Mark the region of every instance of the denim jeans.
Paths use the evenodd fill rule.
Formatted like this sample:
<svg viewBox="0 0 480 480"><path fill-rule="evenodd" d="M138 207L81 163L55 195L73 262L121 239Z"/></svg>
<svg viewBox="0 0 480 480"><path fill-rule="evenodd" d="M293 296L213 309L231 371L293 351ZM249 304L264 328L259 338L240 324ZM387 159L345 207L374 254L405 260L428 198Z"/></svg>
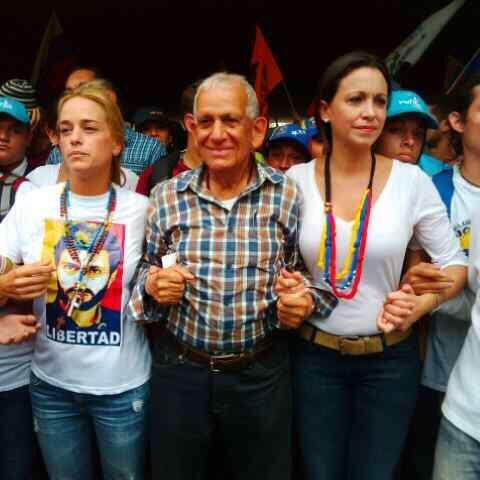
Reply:
<svg viewBox="0 0 480 480"><path fill-rule="evenodd" d="M480 442L465 433L443 417L440 426L435 454L433 480L478 480L480 477Z"/></svg>
<svg viewBox="0 0 480 480"><path fill-rule="evenodd" d="M26 480L31 478L34 438L30 398L28 385L0 393L0 479L5 480Z"/></svg>
<svg viewBox="0 0 480 480"><path fill-rule="evenodd" d="M92 430L96 437L104 478L105 480L136 479L144 479L149 397L149 383L116 395L96 395L75 393L51 385L41 380L32 373L30 386L34 419L34 427L48 472L50 480L84 480L93 479Z"/></svg>
<svg viewBox="0 0 480 480"><path fill-rule="evenodd" d="M402 480L406 478L418 480L431 480L433 471L435 448L440 424L442 416L441 411L441 405L445 396L444 392L434 390L424 386L420 386L416 407L402 456L402 460L395 478Z"/></svg>
<svg viewBox="0 0 480 480"><path fill-rule="evenodd" d="M399 459L415 405L420 372L416 336L412 334L409 338L391 347L385 346L382 353L359 356L342 355L337 351L313 344L297 338L293 340L293 384L294 426L299 438L304 474L307 480L387 480L392 478L395 467Z"/></svg>
<svg viewBox="0 0 480 480"><path fill-rule="evenodd" d="M218 471L219 464L232 473L222 477L240 480L290 480L291 458L291 386L290 365L287 342L283 339L278 340L270 352L242 371L235 373L214 373L208 366L197 364L177 355L172 339L168 335L156 341L153 347L151 438L152 478L170 480L193 480L207 478L208 455Z"/></svg>

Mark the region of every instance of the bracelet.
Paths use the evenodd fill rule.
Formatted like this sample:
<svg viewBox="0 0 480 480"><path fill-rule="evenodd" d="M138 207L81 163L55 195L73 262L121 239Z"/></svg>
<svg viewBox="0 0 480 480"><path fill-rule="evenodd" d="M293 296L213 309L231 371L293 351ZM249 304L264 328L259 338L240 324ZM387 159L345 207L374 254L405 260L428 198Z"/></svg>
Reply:
<svg viewBox="0 0 480 480"><path fill-rule="evenodd" d="M436 310L440 305L442 302L442 298L440 294L441 293L435 293L433 294L434 296L435 302L434 306L432 310Z"/></svg>

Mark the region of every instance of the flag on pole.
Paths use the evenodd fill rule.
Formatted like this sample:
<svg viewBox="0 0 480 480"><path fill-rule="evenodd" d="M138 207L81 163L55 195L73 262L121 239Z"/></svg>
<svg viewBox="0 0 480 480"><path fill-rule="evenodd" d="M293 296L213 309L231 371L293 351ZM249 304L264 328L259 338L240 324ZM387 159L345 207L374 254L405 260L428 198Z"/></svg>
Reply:
<svg viewBox="0 0 480 480"><path fill-rule="evenodd" d="M46 28L36 57L31 79L32 83L35 85L37 84L40 74L42 68L46 61L48 54L49 49L52 42L55 37L62 34L63 32L56 14L53 10Z"/></svg>
<svg viewBox="0 0 480 480"><path fill-rule="evenodd" d="M387 66L392 76L394 76L401 69L404 64L414 65L421 57L429 46L444 27L462 6L466 0L453 0L446 6L433 14L420 24L420 26L405 39L386 59Z"/></svg>
<svg viewBox="0 0 480 480"><path fill-rule="evenodd" d="M255 77L254 86L258 99L260 107L260 114L264 116L268 115L268 103L267 99L272 90L283 80L283 76L271 51L259 27L256 25L256 35L251 64L255 69Z"/></svg>
<svg viewBox="0 0 480 480"><path fill-rule="evenodd" d="M33 84L37 85L37 91L42 99L48 101L57 96L63 91L66 79L74 67L75 61L71 46L69 45L61 27L60 23L55 11L52 11L37 54L31 79Z"/></svg>

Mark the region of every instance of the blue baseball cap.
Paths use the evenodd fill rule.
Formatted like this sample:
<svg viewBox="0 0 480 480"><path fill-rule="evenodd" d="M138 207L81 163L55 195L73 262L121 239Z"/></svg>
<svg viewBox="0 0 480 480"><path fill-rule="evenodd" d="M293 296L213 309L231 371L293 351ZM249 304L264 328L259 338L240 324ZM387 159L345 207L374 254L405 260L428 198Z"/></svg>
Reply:
<svg viewBox="0 0 480 480"><path fill-rule="evenodd" d="M434 129L438 129L438 123L435 117L431 113L426 103L419 95L412 91L404 90L395 90L391 92L389 105L387 111L387 117L388 119L407 114L414 114L421 117L425 121L427 128Z"/></svg>
<svg viewBox="0 0 480 480"><path fill-rule="evenodd" d="M317 136L319 132L318 131L314 117L309 117L311 118L306 118L304 121L304 128L306 131L307 136L309 141L313 138Z"/></svg>
<svg viewBox="0 0 480 480"><path fill-rule="evenodd" d="M306 130L302 128L295 124L288 124L275 128L269 137L267 147L269 148L273 142L284 140L289 140L297 143L304 149L308 151L308 146L309 138Z"/></svg>
<svg viewBox="0 0 480 480"><path fill-rule="evenodd" d="M26 124L30 124L29 116L26 107L20 102L12 98L8 97L0 97L0 114L4 114L9 116L21 123Z"/></svg>

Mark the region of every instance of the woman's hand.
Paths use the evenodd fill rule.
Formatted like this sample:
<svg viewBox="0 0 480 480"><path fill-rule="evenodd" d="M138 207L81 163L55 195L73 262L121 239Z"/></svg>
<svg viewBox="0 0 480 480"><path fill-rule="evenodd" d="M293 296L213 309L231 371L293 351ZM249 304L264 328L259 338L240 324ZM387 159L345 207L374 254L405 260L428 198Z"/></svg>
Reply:
<svg viewBox="0 0 480 480"><path fill-rule="evenodd" d="M377 325L380 331L387 333L397 329L401 331L405 331L419 318L415 318L415 308L418 297L415 295L411 286L405 283L401 289L387 295L382 309L377 318Z"/></svg>
<svg viewBox="0 0 480 480"><path fill-rule="evenodd" d="M418 320L438 305L439 301L439 295L429 293L421 295L415 295L413 289L409 284L404 284L401 289L387 295L384 305L377 319L377 327L386 334L394 330L398 330L403 332L409 329Z"/></svg>
<svg viewBox="0 0 480 480"><path fill-rule="evenodd" d="M45 294L52 274L56 268L49 262L35 262L30 264L17 267L0 276L0 297L5 297L17 300L30 300L41 296Z"/></svg>
<svg viewBox="0 0 480 480"><path fill-rule="evenodd" d="M40 328L40 325L33 315L27 315L8 313L0 317L0 344L4 345L24 342L28 340L36 334Z"/></svg>

